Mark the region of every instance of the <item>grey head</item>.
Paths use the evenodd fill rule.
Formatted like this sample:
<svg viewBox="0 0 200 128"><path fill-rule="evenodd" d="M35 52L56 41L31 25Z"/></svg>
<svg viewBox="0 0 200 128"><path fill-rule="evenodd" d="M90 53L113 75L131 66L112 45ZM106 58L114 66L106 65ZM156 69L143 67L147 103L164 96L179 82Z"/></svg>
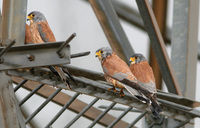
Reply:
<svg viewBox="0 0 200 128"><path fill-rule="evenodd" d="M146 59L143 55L139 53L135 53L134 55L130 57L130 61L131 65L132 63L136 64L141 62L146 61Z"/></svg>
<svg viewBox="0 0 200 128"><path fill-rule="evenodd" d="M46 21L46 18L45 17L41 12L37 11L33 11L28 14L28 19L26 20L32 20L34 22Z"/></svg>
<svg viewBox="0 0 200 128"><path fill-rule="evenodd" d="M100 61L104 61L108 56L112 55L113 52L111 48L107 47L103 47L99 49L96 51L96 57L98 57Z"/></svg>

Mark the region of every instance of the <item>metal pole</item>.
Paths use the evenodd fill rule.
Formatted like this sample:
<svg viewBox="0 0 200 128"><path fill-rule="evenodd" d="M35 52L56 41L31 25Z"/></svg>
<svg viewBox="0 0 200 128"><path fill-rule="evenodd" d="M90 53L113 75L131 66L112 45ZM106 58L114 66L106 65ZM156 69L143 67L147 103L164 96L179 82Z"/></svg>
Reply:
<svg viewBox="0 0 200 128"><path fill-rule="evenodd" d="M167 4L167 0L153 0L153 9L158 25L160 30L163 37L165 37L165 33L166 19ZM158 62L157 61L155 54L151 45L150 46L150 57L149 62L151 66L154 73L155 78L156 82L156 88L161 90L162 86L162 77Z"/></svg>
<svg viewBox="0 0 200 128"><path fill-rule="evenodd" d="M191 99L195 99L196 83L196 75L197 63L198 43L198 30L199 4L199 0L183 0L185 1L180 0L176 0L175 2L174 0L174 7L172 35L172 52L171 50L172 58L172 63L174 70L179 82L183 94L187 97Z"/></svg>
<svg viewBox="0 0 200 128"><path fill-rule="evenodd" d="M199 9L199 0L177 0L175 1L174 2L173 17L172 38L171 44L172 46L171 57L172 61L172 65L173 67L182 91L183 95L191 99L195 99L196 91L196 75L197 65L198 43L198 39ZM174 120L170 119L168 119L168 127L172 127L176 126L178 122ZM190 128L195 126L189 126Z"/></svg>
<svg viewBox="0 0 200 128"><path fill-rule="evenodd" d="M16 44L24 43L25 33L26 12L27 5L27 1L25 0L4 0L3 2L2 17L1 27L2 43L3 46L8 45L11 41L12 40L16 40ZM1 98L0 107L0 127L2 128L6 127L13 128L25 128L25 125L23 117L14 94L11 78L6 75L4 71L0 71L0 100Z"/></svg>
<svg viewBox="0 0 200 128"><path fill-rule="evenodd" d="M25 0L4 0L3 3L2 20L2 44L5 45L9 45L7 44L11 42L11 40L16 40L16 45L24 44L25 38L25 33L26 19L27 1Z"/></svg>
<svg viewBox="0 0 200 128"><path fill-rule="evenodd" d="M136 0L141 16L144 22L144 25L148 33L149 37L151 41L151 45L153 49L160 67L163 78L168 88L168 91L175 94L182 95L179 84L177 80L174 72L168 55L166 50L164 41L161 34L157 23L149 0Z"/></svg>
<svg viewBox="0 0 200 128"><path fill-rule="evenodd" d="M113 50L124 60L128 63L129 61L130 56L133 55L134 52L130 43L128 40L124 31L114 10L110 1L111 0L89 0L90 3L96 15L107 38Z"/></svg>

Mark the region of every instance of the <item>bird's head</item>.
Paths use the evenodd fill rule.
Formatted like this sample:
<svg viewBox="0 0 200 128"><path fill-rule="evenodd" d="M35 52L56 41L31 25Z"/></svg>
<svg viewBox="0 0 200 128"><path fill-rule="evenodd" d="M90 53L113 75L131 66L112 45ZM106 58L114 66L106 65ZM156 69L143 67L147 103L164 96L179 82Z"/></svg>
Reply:
<svg viewBox="0 0 200 128"><path fill-rule="evenodd" d="M142 54L136 53L138 54L133 54L135 55L131 56L129 61L130 65L139 63L147 60L146 59Z"/></svg>
<svg viewBox="0 0 200 128"><path fill-rule="evenodd" d="M111 55L112 55L113 52L112 49L111 49L107 47L103 47L99 49L96 51L96 57L98 57L101 62L105 60L106 58L107 57Z"/></svg>
<svg viewBox="0 0 200 128"><path fill-rule="evenodd" d="M40 12L38 11L34 11L30 13L29 12L27 19L27 21L30 20L30 22L35 22L46 21L46 20L45 16Z"/></svg>

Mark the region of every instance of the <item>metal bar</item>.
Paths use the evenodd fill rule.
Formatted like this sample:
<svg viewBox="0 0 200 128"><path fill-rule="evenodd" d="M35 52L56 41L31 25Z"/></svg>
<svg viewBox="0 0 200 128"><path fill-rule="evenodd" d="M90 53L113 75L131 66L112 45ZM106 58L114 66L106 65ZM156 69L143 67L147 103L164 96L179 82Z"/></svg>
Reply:
<svg viewBox="0 0 200 128"><path fill-rule="evenodd" d="M125 110L127 111L125 111L114 121L106 128L111 128L120 120L133 108L131 107L129 107Z"/></svg>
<svg viewBox="0 0 200 128"><path fill-rule="evenodd" d="M16 40L16 43L17 45L22 44L20 45L24 44L25 36L25 31L26 19L27 1L21 0L14 1L10 0L7 0L3 2L2 19L2 44L5 45L6 45L12 41L10 40Z"/></svg>
<svg viewBox="0 0 200 128"><path fill-rule="evenodd" d="M3 56L4 60L3 63L0 64L0 70L6 70L24 68L28 68L37 67L54 65L58 65L69 64L70 62L70 48L68 45L63 52L65 54L61 59L56 52L57 50L63 42L52 42L50 43L46 43L34 44L15 46L11 47L9 51ZM0 50L4 49L1 46ZM49 60L49 55L52 58L50 59Z"/></svg>
<svg viewBox="0 0 200 128"><path fill-rule="evenodd" d="M162 35L164 38L165 33L166 20L167 4L167 0L153 0L153 9L158 25ZM156 87L157 89L161 89L162 87L162 77L160 69L158 63L156 59L155 54L150 44L150 57L149 61L150 65L152 68L155 78L156 83Z"/></svg>
<svg viewBox="0 0 200 128"><path fill-rule="evenodd" d="M76 33L74 33L63 43L62 44L58 49L56 52L60 57L64 54L61 53L62 51L69 43L76 35Z"/></svg>
<svg viewBox="0 0 200 128"><path fill-rule="evenodd" d="M58 95L51 100L54 103L59 105L60 106L64 106L71 98L72 97L66 94L67 93L59 92ZM77 99L68 107L68 111L69 110L76 113L80 113L87 105L87 104ZM46 99L57 89L51 87L47 85L45 85L45 86L36 92L36 94ZM95 120L97 116L101 114L102 112L102 111L94 107L92 107L85 113L84 113L83 117L84 117L91 120ZM116 119L115 117L107 113L98 123L99 124L106 127L107 126L113 121ZM23 87L23 88L28 90L31 91L37 87L39 83L37 82L32 81L28 81ZM118 124L119 126L115 128L127 127L129 124L126 122L121 120ZM13 82L17 84L23 80L22 78L12 77ZM33 121L35 120L30 120ZM22 107L23 109L23 106Z"/></svg>
<svg viewBox="0 0 200 128"><path fill-rule="evenodd" d="M138 116L127 128L131 128L143 117L148 113L146 112L144 112Z"/></svg>
<svg viewBox="0 0 200 128"><path fill-rule="evenodd" d="M3 63L4 59L2 56L15 44L15 40L12 41L12 42L7 45L9 46L7 46L3 49L1 50L0 55L0 64Z"/></svg>
<svg viewBox="0 0 200 128"><path fill-rule="evenodd" d="M129 41L128 40L124 31L114 10L110 1L111 0L89 0L90 3L96 15L107 38L112 48L119 56L121 58L128 63L129 61L130 56L133 55L134 52Z"/></svg>
<svg viewBox="0 0 200 128"><path fill-rule="evenodd" d="M11 41L2 51L1 49L0 56L1 58L12 46L16 43L14 39L13 41Z"/></svg>
<svg viewBox="0 0 200 128"><path fill-rule="evenodd" d="M73 76L77 82L76 86L75 84L71 82L70 83L71 86L73 91L85 94L103 99L122 104L130 106L138 109L140 110L147 111L151 112L147 104L144 104L140 102L125 90L124 93L125 93L125 97L124 98L117 95L112 91L108 91L108 88L112 87L110 86L109 86L104 83L86 78L82 77L77 77ZM189 116L194 118L196 117L200 117L200 111L197 110L192 108L177 104L176 102L172 102L164 100L157 98L158 102L160 102L163 110L162 114L171 118L179 120L186 120ZM66 85L60 81L56 79L50 79L46 76L42 76L38 77L38 75L33 74L29 72L24 72L14 71L15 70L7 72L11 75L21 77L35 81L36 81L50 85L54 85L54 87L58 87L60 88L67 89ZM38 67L35 71L36 74L40 74L41 71L45 72L41 69L39 68ZM54 74L50 72L46 72L47 74L52 75Z"/></svg>
<svg viewBox="0 0 200 128"><path fill-rule="evenodd" d="M167 86L169 92L174 93L180 95L182 95L176 76L174 72L169 58L167 53L163 39L158 26L152 9L149 0L136 0L139 10L144 22L144 25L148 33L149 37L151 41L151 45L153 49L160 67L163 78Z"/></svg>
<svg viewBox="0 0 200 128"><path fill-rule="evenodd" d="M96 80L105 81L104 74L99 72L95 72L90 70L84 69L70 65L66 65L62 67L64 67L67 68L70 73L75 76L82 76L86 78L93 79L91 80Z"/></svg>
<svg viewBox="0 0 200 128"><path fill-rule="evenodd" d="M89 55L90 53L90 51L86 52L85 52L73 54L71 55L71 59L74 58L85 56Z"/></svg>
<svg viewBox="0 0 200 128"><path fill-rule="evenodd" d="M65 126L65 128L68 128L77 120L89 109L99 100L99 98L95 98L92 102L85 107L78 115Z"/></svg>
<svg viewBox="0 0 200 128"><path fill-rule="evenodd" d="M8 44L12 41L10 40L16 40L16 44L19 44L20 42L24 42L25 32L25 24L26 20L25 19L26 15L27 1L25 0L4 0L3 2L2 15L1 30L2 46L10 45ZM5 71L0 71L0 100L1 98L0 107L0 127L3 128L7 127L12 128L26 128L23 117L14 94L13 89L11 78L6 75Z"/></svg>
<svg viewBox="0 0 200 128"><path fill-rule="evenodd" d="M112 110L123 111L127 110L125 109L127 108L117 107L113 107ZM141 113L142 111L141 110L133 109L129 111L132 112L136 112ZM107 107L109 106L101 105L99 106L98 107L98 108L105 109L109 108Z"/></svg>
<svg viewBox="0 0 200 128"><path fill-rule="evenodd" d="M21 106L33 95L41 88L45 85L43 84L38 85L35 89L34 89L24 98L19 102L19 106Z"/></svg>
<svg viewBox="0 0 200 128"><path fill-rule="evenodd" d="M59 88L52 94L52 95L47 98L45 102L41 105L39 105L41 106L37 108L25 121L25 124L27 124L31 119L35 117L37 113L39 113L42 109L43 108L48 104L51 100L52 99L63 89Z"/></svg>
<svg viewBox="0 0 200 128"><path fill-rule="evenodd" d="M119 1L113 0L111 0L111 2L118 16L122 19L130 23L135 26L141 30L146 31L144 27L142 19L140 15L134 8L130 7Z"/></svg>
<svg viewBox="0 0 200 128"><path fill-rule="evenodd" d="M106 110L99 115L88 127L88 128L92 128L104 115L108 113L109 110L113 108L113 107L116 103L114 101L113 104L112 102L110 106L106 108Z"/></svg>
<svg viewBox="0 0 200 128"><path fill-rule="evenodd" d="M63 107L54 117L45 127L48 128L57 120L60 116L69 106L79 95L79 93L76 93Z"/></svg>
<svg viewBox="0 0 200 128"><path fill-rule="evenodd" d="M189 122L190 122L191 119L187 119L187 120L182 122L173 128L179 128L183 126Z"/></svg>
<svg viewBox="0 0 200 128"><path fill-rule="evenodd" d="M29 80L23 79L25 80L23 80L14 88L14 92L15 92Z"/></svg>
<svg viewBox="0 0 200 128"><path fill-rule="evenodd" d="M179 83L180 84L183 95L191 99L195 99L196 93L196 82L197 64L198 44L198 27L199 21L198 23L199 17L199 0L183 0L185 1L180 0L176 0L175 2L174 0L173 19L172 38L171 47L172 45L172 50L171 52L172 56L171 58L173 67Z"/></svg>

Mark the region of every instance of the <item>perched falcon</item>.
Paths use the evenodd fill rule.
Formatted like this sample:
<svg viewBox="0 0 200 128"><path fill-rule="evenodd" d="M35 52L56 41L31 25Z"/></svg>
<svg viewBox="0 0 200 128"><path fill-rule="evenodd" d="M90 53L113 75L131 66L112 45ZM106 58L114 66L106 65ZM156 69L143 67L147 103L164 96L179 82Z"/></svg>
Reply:
<svg viewBox="0 0 200 128"><path fill-rule="evenodd" d="M29 12L27 21L28 20L30 21L30 25L29 27L32 37L32 42L35 43L39 43L52 42L56 42L55 36L54 35L45 17L42 13L37 11L34 11L30 13ZM70 90L69 81L68 83L67 78L64 73L62 68L57 66L49 66L50 70L56 74L56 75L60 76L63 81L68 86ZM67 70L68 69L64 69L65 73L75 82L74 78L71 76Z"/></svg>
<svg viewBox="0 0 200 128"><path fill-rule="evenodd" d="M114 85L114 88L112 89L115 89L115 87L120 88L121 88L120 93L122 96L123 94L123 90L124 88L128 90L128 92L132 94L135 97L144 103L146 103L151 106L151 98L154 94L138 84L138 80L136 78L132 73L128 65L114 53L111 49L107 47L102 47L104 48L101 48L96 51L96 57L98 57L102 67L106 81ZM158 117L158 114L154 111L152 109L154 107L150 107L153 113L155 117Z"/></svg>
<svg viewBox="0 0 200 128"><path fill-rule="evenodd" d="M138 82L138 84L144 88L145 88L151 93L152 93L150 97L149 98L151 102L151 109L154 115L158 115L159 117L159 113L163 111L157 102L156 98L156 94L155 78L152 69L148 63L145 57L141 54L134 54L134 55L130 57L130 68L133 75L137 78Z"/></svg>

